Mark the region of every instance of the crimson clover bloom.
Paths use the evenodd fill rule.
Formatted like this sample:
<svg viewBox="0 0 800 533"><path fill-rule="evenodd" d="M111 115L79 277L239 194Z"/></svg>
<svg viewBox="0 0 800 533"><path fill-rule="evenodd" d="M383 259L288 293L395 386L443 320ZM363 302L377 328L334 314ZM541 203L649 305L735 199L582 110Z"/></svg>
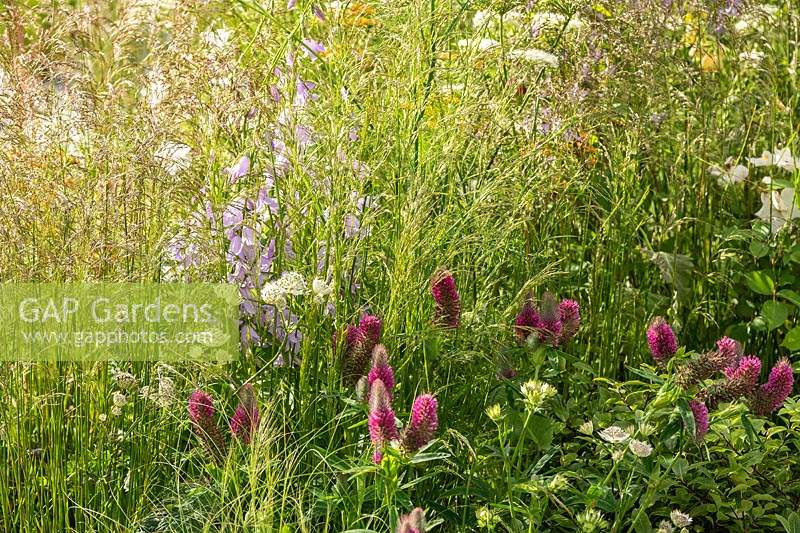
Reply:
<svg viewBox="0 0 800 533"><path fill-rule="evenodd" d="M514 325L514 331L518 341L522 342L526 341L530 334L542 327L541 318L531 298L527 298L516 318Z"/></svg>
<svg viewBox="0 0 800 533"><path fill-rule="evenodd" d="M761 362L758 357L750 355L741 358L733 365L723 370L727 378L720 383L716 383L701 393L702 398L711 410L720 403L733 401L743 396L750 396L754 393L757 386L761 368Z"/></svg>
<svg viewBox="0 0 800 533"><path fill-rule="evenodd" d="M395 383L393 371L388 362L388 353L383 345L377 344L373 350L372 355L372 366L368 374L368 383L370 388L376 380L382 381L386 389L390 400Z"/></svg>
<svg viewBox="0 0 800 533"><path fill-rule="evenodd" d="M688 403L693 414L695 423L695 438L699 441L703 439L707 433L709 426L708 414L708 409L703 402L697 400L693 400Z"/></svg>
<svg viewBox="0 0 800 533"><path fill-rule="evenodd" d="M559 305L559 311L562 327L558 343L560 345L566 344L570 340L576 335L580 324L580 307L577 301L569 299L563 299Z"/></svg>
<svg viewBox="0 0 800 533"><path fill-rule="evenodd" d="M398 440L398 434L396 426L395 415L392 409L390 399L385 385L379 378L372 382L369 395L370 399L369 402L370 410L368 420L368 426L371 440L377 452L373 455L374 462L379 463L382 459L382 450L384 446L393 440Z"/></svg>
<svg viewBox="0 0 800 533"><path fill-rule="evenodd" d="M433 437L438 427L437 402L436 398L430 394L423 394L416 398L413 404L410 421L403 434L401 441L402 447L408 451L415 451L425 446Z"/></svg>
<svg viewBox="0 0 800 533"><path fill-rule="evenodd" d="M354 386L361 377L365 375L366 367L373 349L380 339L382 328L382 321L376 316L365 314L360 321L359 326L348 325L345 337L345 346L342 376L345 383ZM334 346L337 339L334 335Z"/></svg>
<svg viewBox="0 0 800 533"><path fill-rule="evenodd" d="M752 410L757 414L761 416L766 416L780 408L783 404L786 398L791 394L793 386L793 371L791 365L787 359L782 359L771 369L768 381L760 386L755 392L749 402Z"/></svg>
<svg viewBox="0 0 800 533"><path fill-rule="evenodd" d="M252 436L258 427L260 420L260 414L256 399L255 392L251 384L247 383L242 388L240 392L240 402L235 411L233 416L230 421L230 428L234 436L246 444L249 444Z"/></svg>
<svg viewBox="0 0 800 533"><path fill-rule="evenodd" d="M218 425L214 419L215 410L212 397L207 393L201 390L195 390L190 396L188 403L188 410L190 419L195 432L200 440L209 456L214 460L219 461L226 452L226 444Z"/></svg>
<svg viewBox="0 0 800 533"><path fill-rule="evenodd" d="M657 363L662 364L666 363L677 351L677 342L674 332L669 324L661 317L656 317L647 330L647 340L651 355L655 359Z"/></svg>
<svg viewBox="0 0 800 533"><path fill-rule="evenodd" d="M460 314L461 310L460 299L456 286L454 277L446 270L441 270L433 279L431 285L431 290L435 303L435 316L437 324L450 329L454 329L458 327L460 323Z"/></svg>

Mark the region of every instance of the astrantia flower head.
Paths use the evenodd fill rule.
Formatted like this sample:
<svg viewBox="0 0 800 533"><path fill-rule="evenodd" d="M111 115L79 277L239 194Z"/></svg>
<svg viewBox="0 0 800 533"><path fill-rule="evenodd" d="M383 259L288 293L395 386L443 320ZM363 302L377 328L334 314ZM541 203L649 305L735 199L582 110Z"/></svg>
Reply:
<svg viewBox="0 0 800 533"><path fill-rule="evenodd" d="M646 442L632 439L629 444L629 448L633 454L639 457L643 458L647 457L651 455L654 448Z"/></svg>
<svg viewBox="0 0 800 533"><path fill-rule="evenodd" d="M598 432L599 436L606 441L614 444L624 442L630 437L629 433L624 430L618 426L613 425L603 430Z"/></svg>
<svg viewBox="0 0 800 533"><path fill-rule="evenodd" d="M424 394L417 397L414 402L412 408L411 417L402 437L401 442L402 447L409 451L415 451L426 445L433 437L438 427L437 402L436 398L430 394Z"/></svg>
<svg viewBox="0 0 800 533"><path fill-rule="evenodd" d="M775 411L781 407L787 397L791 394L793 386L793 371L791 365L787 359L782 359L771 369L768 381L762 385L753 395L749 401L751 409L757 414L761 416L765 416Z"/></svg>
<svg viewBox="0 0 800 533"><path fill-rule="evenodd" d="M692 518L688 514L684 513L679 510L674 510L670 513L670 517L674 525L681 528L690 526L692 523Z"/></svg>
<svg viewBox="0 0 800 533"><path fill-rule="evenodd" d="M529 380L521 385L520 390L527 409L534 412L540 409L544 404L548 400L556 395L556 389L548 383L537 380Z"/></svg>
<svg viewBox="0 0 800 533"><path fill-rule="evenodd" d="M401 516L398 524L397 533L424 533L426 525L424 509L416 508L406 515Z"/></svg>
<svg viewBox="0 0 800 533"><path fill-rule="evenodd" d="M675 335L669 324L662 317L657 317L651 324L647 331L647 338L648 344L652 357L659 363L663 364L673 356L677 350L677 343Z"/></svg>
<svg viewBox="0 0 800 533"><path fill-rule="evenodd" d="M699 441L703 439L707 433L709 427L708 410L705 404L697 400L693 400L688 403L693 414L695 425L695 438Z"/></svg>
<svg viewBox="0 0 800 533"><path fill-rule="evenodd" d="M431 284L431 290L435 303L435 313L436 323L444 327L454 329L459 326L461 309L460 298L456 286L455 280L452 274L446 270L440 270L433 278Z"/></svg>
<svg viewBox="0 0 800 533"><path fill-rule="evenodd" d="M608 523L604 518L601 512L595 508L591 508L578 515L576 519L582 533L593 533L601 531L608 527Z"/></svg>
<svg viewBox="0 0 800 533"><path fill-rule="evenodd" d="M292 271L282 272L281 278L277 282L286 294L297 296L305 295L307 289L305 280L300 273Z"/></svg>
<svg viewBox="0 0 800 533"><path fill-rule="evenodd" d="M264 303L275 307L281 311L287 307L287 293L285 287L281 284L277 282L269 282L264 284L261 290L261 296Z"/></svg>

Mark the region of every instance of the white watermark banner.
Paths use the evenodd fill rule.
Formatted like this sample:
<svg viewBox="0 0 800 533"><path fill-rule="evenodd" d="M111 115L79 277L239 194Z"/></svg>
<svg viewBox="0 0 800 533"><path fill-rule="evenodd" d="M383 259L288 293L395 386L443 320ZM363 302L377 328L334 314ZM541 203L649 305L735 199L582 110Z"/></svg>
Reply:
<svg viewBox="0 0 800 533"><path fill-rule="evenodd" d="M239 355L239 295L236 286L223 284L143 284L121 283L65 284L38 283L20 284L0 284L0 360L28 361L47 360L201 360L230 361Z"/></svg>

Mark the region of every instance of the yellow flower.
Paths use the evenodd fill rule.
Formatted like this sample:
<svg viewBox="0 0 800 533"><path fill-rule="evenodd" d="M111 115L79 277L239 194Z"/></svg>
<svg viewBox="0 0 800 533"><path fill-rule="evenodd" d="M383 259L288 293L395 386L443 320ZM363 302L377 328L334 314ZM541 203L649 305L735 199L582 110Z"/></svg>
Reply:
<svg viewBox="0 0 800 533"><path fill-rule="evenodd" d="M700 63L700 67L702 71L707 73L718 72L720 68L721 64L721 56L718 55L716 58L708 53L703 53Z"/></svg>

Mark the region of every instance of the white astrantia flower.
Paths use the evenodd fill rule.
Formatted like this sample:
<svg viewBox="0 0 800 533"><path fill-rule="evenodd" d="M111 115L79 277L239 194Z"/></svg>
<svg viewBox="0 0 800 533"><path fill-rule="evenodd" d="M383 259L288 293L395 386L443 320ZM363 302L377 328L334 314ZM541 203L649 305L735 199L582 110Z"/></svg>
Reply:
<svg viewBox="0 0 800 533"><path fill-rule="evenodd" d="M494 39L484 38L474 40L468 39L462 39L457 42L458 48L463 51L469 51L473 50L483 52L499 47L500 43Z"/></svg>
<svg viewBox="0 0 800 533"><path fill-rule="evenodd" d="M629 433L624 430L618 426L613 425L603 430L598 432L599 436L608 442L613 443L620 443L626 441L630 437Z"/></svg>
<svg viewBox="0 0 800 533"><path fill-rule="evenodd" d="M189 167L191 163L191 148L185 144L169 141L165 141L161 146L154 154L168 174L174 176Z"/></svg>
<svg viewBox="0 0 800 533"><path fill-rule="evenodd" d="M671 523L665 520L664 520L662 521L661 521L656 531L656 533L673 533L674 531L673 527Z"/></svg>
<svg viewBox="0 0 800 533"><path fill-rule="evenodd" d="M287 295L288 294L298 296L304 295L307 291L307 286L305 280L301 274L293 271L289 271L282 274L280 279L277 282Z"/></svg>
<svg viewBox="0 0 800 533"><path fill-rule="evenodd" d="M653 447L646 442L634 439L633 438L629 444L629 448L633 454L639 457L643 458L647 457L651 455L653 451Z"/></svg>
<svg viewBox="0 0 800 533"><path fill-rule="evenodd" d="M788 187L780 191L772 191L761 193L762 207L755 215L764 221L770 223L773 232L777 232L788 222L794 219L800 218L800 207L797 206L797 200L794 188Z"/></svg>
<svg viewBox="0 0 800 533"><path fill-rule="evenodd" d="M318 303L320 303L327 299L331 295L333 291L332 287L327 283L323 280L319 278L315 278L312 282L312 292L314 296L314 300Z"/></svg>
<svg viewBox="0 0 800 533"><path fill-rule="evenodd" d="M277 282L268 282L261 288L261 297L265 304L274 306L280 310L285 309L287 304L287 294L283 286Z"/></svg>
<svg viewBox="0 0 800 533"><path fill-rule="evenodd" d="M559 63L557 56L543 50L534 48L529 49L511 50L506 56L511 59L518 60L540 65L548 66L554 68L558 67Z"/></svg>
<svg viewBox="0 0 800 533"><path fill-rule="evenodd" d="M136 386L137 382L136 377L132 374L128 372L118 372L113 375L114 380L119 387L124 390L130 389Z"/></svg>
<svg viewBox="0 0 800 533"><path fill-rule="evenodd" d="M556 395L556 389L548 383L537 380L529 380L521 385L520 389L527 407L532 411L539 409L544 403L546 401Z"/></svg>
<svg viewBox="0 0 800 533"><path fill-rule="evenodd" d="M673 523L677 527L687 527L692 524L692 518L688 514L684 513L679 510L674 510L670 513L670 517Z"/></svg>
<svg viewBox="0 0 800 533"><path fill-rule="evenodd" d="M711 175L717 177L720 184L725 185L732 185L740 182L746 179L749 175L749 171L747 167L739 164L734 165L734 160L730 156L725 162L723 167L715 165L710 166L708 170Z"/></svg>

